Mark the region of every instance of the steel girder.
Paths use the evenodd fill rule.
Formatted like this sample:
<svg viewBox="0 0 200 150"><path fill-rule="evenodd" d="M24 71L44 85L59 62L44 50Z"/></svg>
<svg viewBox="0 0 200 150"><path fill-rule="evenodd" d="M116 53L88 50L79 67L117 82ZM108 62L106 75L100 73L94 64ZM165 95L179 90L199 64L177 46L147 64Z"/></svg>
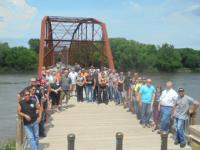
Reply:
<svg viewBox="0 0 200 150"><path fill-rule="evenodd" d="M93 18L87 18L67 17L63 17L45 16L42 21L41 27L40 44L39 62L38 71L38 75L41 76L41 71L43 66L48 67L54 65L58 56L59 56L62 62L66 64L72 64L81 60L85 62L81 64L88 68L88 62L91 57L91 65L94 65L95 60L94 59L94 51L97 50L101 53L101 65L104 66L105 57L107 57L108 65L109 69L114 69L114 66L112 54L105 24ZM78 56L78 52L81 58L75 58ZM98 43L100 46L95 45Z"/></svg>

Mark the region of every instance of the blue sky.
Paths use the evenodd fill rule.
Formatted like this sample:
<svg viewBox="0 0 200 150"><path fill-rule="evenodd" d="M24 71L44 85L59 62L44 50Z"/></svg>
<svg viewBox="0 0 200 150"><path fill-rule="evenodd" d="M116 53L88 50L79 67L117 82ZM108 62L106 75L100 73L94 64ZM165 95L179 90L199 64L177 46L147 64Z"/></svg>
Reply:
<svg viewBox="0 0 200 150"><path fill-rule="evenodd" d="M38 38L40 35L40 27L42 18L46 15L53 16L87 17L94 17L106 23L109 36L112 37L123 37L145 43L150 43L158 45L166 42L175 45L175 47L191 47L200 50L200 0L156 0L152 1L148 0L101 0L97 1L93 0L0 0L0 37L1 41L9 40L13 45L25 45L26 41L31 38Z"/></svg>

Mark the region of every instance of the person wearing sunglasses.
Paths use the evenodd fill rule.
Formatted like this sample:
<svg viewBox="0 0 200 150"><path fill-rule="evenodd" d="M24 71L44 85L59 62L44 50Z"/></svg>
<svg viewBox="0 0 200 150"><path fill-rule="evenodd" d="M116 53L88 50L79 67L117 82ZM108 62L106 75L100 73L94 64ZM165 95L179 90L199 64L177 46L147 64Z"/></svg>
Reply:
<svg viewBox="0 0 200 150"><path fill-rule="evenodd" d="M40 113L40 107L39 103L38 103L30 98L30 92L27 90L25 90L23 100L18 103L18 115L22 117L24 122L24 127L28 143L31 145L31 150L39 150L39 121L41 117L39 111Z"/></svg>

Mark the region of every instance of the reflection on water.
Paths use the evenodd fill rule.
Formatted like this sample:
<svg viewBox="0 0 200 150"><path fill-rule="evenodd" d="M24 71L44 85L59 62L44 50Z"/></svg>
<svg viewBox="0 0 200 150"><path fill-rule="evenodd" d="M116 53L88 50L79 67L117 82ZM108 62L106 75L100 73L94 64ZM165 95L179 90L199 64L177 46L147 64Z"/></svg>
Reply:
<svg viewBox="0 0 200 150"><path fill-rule="evenodd" d="M16 115L17 101L16 96L18 92L26 86L27 86L31 77L35 76L35 73L34 75L30 74L10 74L8 75L0 75L0 121L1 119L0 128L0 139L4 138L13 137L15 136L15 129ZM158 74L147 74L143 76L147 77L151 77L153 81L154 85L160 84L164 87L166 81L171 80L174 82L175 90L179 87L184 87L187 93L187 94L191 96L197 100L200 100L199 88L200 82L200 74L194 73L178 73L174 74L168 73L169 74L164 73Z"/></svg>

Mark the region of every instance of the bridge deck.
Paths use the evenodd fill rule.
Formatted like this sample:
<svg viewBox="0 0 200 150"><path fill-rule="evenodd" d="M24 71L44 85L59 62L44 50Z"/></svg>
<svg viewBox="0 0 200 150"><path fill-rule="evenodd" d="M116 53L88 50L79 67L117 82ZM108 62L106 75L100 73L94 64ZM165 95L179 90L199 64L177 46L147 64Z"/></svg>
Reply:
<svg viewBox="0 0 200 150"><path fill-rule="evenodd" d="M58 112L52 115L51 127L50 127L48 132L47 137L40 140L41 148L51 150L67 150L67 134L72 133L76 134L75 150L115 150L115 143L116 145L115 134L116 132L120 131L124 133L124 150L160 150L160 135L154 133L148 128L142 128L135 116L128 112L121 106L115 106L114 103L110 103L107 105L102 104L98 105L95 103L78 103L71 99L69 103L69 107L61 112ZM180 149L179 146L174 146L172 138L169 138L168 145L168 149L172 150L176 150ZM187 147L186 149L191 149Z"/></svg>

